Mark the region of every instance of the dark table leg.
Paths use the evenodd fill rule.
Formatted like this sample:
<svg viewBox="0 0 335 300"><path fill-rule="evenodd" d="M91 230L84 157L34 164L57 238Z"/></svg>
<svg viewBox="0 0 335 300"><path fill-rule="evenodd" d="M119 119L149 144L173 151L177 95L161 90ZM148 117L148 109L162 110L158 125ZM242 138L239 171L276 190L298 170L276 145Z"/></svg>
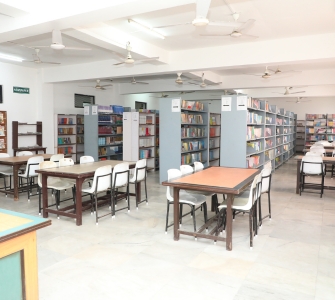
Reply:
<svg viewBox="0 0 335 300"><path fill-rule="evenodd" d="M299 194L300 180L300 172L301 164L301 160L297 160L297 172L296 187L296 194Z"/></svg>
<svg viewBox="0 0 335 300"><path fill-rule="evenodd" d="M83 178L77 178L76 183L76 224L77 226L81 226L82 224L82 188L82 184L84 180Z"/></svg>
<svg viewBox="0 0 335 300"><path fill-rule="evenodd" d="M46 212L46 210L48 207L48 197L47 184L47 180L48 176L44 174L42 174L42 187L43 211L43 218L47 218L48 216L48 212Z"/></svg>
<svg viewBox="0 0 335 300"><path fill-rule="evenodd" d="M135 184L135 186L136 192L135 190L136 196L136 207L138 207L139 202L140 204L141 198L141 182L139 182Z"/></svg>
<svg viewBox="0 0 335 300"><path fill-rule="evenodd" d="M14 165L13 168L13 183L14 195L14 199L15 201L19 200L19 190L18 175L18 171L20 167L20 165Z"/></svg>
<svg viewBox="0 0 335 300"><path fill-rule="evenodd" d="M179 225L179 193L180 189L175 187L173 188L174 202L174 240L177 241L179 240L179 231L178 233Z"/></svg>
<svg viewBox="0 0 335 300"><path fill-rule="evenodd" d="M227 194L227 203L226 222L226 250L231 251L232 249L232 204L234 199L234 195L230 194Z"/></svg>

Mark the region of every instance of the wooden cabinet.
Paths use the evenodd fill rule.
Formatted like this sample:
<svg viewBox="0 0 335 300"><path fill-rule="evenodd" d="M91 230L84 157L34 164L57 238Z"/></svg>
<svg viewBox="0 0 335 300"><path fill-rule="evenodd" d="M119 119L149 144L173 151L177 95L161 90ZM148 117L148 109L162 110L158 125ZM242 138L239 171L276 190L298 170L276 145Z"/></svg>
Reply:
<svg viewBox="0 0 335 300"><path fill-rule="evenodd" d="M36 154L40 151L46 152L46 147L42 147L42 122L39 121L35 123L28 123L13 121L12 124L12 146L15 157L16 152L23 151L35 151ZM35 144L31 137L36 137Z"/></svg>

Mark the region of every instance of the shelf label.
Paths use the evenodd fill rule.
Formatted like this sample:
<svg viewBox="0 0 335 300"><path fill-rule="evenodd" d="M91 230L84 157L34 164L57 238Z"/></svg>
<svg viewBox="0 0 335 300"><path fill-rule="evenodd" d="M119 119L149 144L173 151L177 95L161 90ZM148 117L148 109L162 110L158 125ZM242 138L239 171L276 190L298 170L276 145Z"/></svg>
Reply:
<svg viewBox="0 0 335 300"><path fill-rule="evenodd" d="M221 112L222 111L231 111L231 107L232 97L230 97L222 96Z"/></svg>
<svg viewBox="0 0 335 300"><path fill-rule="evenodd" d="M237 96L237 110L247 110L247 96Z"/></svg>
<svg viewBox="0 0 335 300"><path fill-rule="evenodd" d="M172 99L172 112L180 112L181 110L181 101L180 101L181 99L179 98L177 99Z"/></svg>
<svg viewBox="0 0 335 300"><path fill-rule="evenodd" d="M98 106L92 106L92 115L98 115Z"/></svg>
<svg viewBox="0 0 335 300"><path fill-rule="evenodd" d="M84 115L89 115L89 106L84 106Z"/></svg>
<svg viewBox="0 0 335 300"><path fill-rule="evenodd" d="M21 87L13 86L13 93L26 94L30 94L30 90L29 88Z"/></svg>

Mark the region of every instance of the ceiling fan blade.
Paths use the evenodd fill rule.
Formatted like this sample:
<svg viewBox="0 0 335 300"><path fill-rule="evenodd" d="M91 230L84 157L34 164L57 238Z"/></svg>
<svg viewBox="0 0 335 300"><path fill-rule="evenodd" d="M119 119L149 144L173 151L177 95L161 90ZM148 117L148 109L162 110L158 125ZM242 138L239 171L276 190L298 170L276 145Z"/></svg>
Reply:
<svg viewBox="0 0 335 300"><path fill-rule="evenodd" d="M216 26L231 27L235 28L244 24L245 23L239 22L227 21L225 22L216 21L212 22L209 22L208 26L209 25Z"/></svg>
<svg viewBox="0 0 335 300"><path fill-rule="evenodd" d="M120 65L126 63L124 62L119 62L121 63L112 64L115 65Z"/></svg>
<svg viewBox="0 0 335 300"><path fill-rule="evenodd" d="M86 51L93 50L91 48L87 48L75 47L68 47L66 46L62 49L69 50L77 50Z"/></svg>
<svg viewBox="0 0 335 300"><path fill-rule="evenodd" d="M40 63L49 64L60 64L62 63L55 62L41 61L40 62Z"/></svg>
<svg viewBox="0 0 335 300"><path fill-rule="evenodd" d="M100 85L100 87L101 87L114 86L111 84L107 84L109 85Z"/></svg>
<svg viewBox="0 0 335 300"><path fill-rule="evenodd" d="M52 44L56 44L63 45L62 40L61 31L59 30L54 29L53 31L52 29Z"/></svg>
<svg viewBox="0 0 335 300"><path fill-rule="evenodd" d="M19 46L31 49L35 49L34 50L38 47L23 45L24 44L19 44L11 41L6 41L9 43Z"/></svg>
<svg viewBox="0 0 335 300"><path fill-rule="evenodd" d="M207 86L213 86L222 84L222 82L217 82L219 83L214 83L208 84L206 83Z"/></svg>
<svg viewBox="0 0 335 300"><path fill-rule="evenodd" d="M275 92L271 92L273 93L282 95L286 95L283 93Z"/></svg>
<svg viewBox="0 0 335 300"><path fill-rule="evenodd" d="M260 77L264 75L265 74L256 74L242 73L245 75L258 76Z"/></svg>
<svg viewBox="0 0 335 300"><path fill-rule="evenodd" d="M255 21L254 19L250 19L248 20L235 31L238 31L239 32L246 29L251 26L252 26Z"/></svg>
<svg viewBox="0 0 335 300"><path fill-rule="evenodd" d="M243 32L242 37L255 38L255 39L260 37L258 36L251 35L245 34Z"/></svg>
<svg viewBox="0 0 335 300"><path fill-rule="evenodd" d="M230 34L224 34L226 35L218 34L200 34L200 36L216 37L223 37L230 36Z"/></svg>
<svg viewBox="0 0 335 300"><path fill-rule="evenodd" d="M124 60L127 58L125 56L117 52L113 52L115 51L111 52L116 55L122 59Z"/></svg>
<svg viewBox="0 0 335 300"><path fill-rule="evenodd" d="M150 84L146 82L142 82L136 81L136 84Z"/></svg>
<svg viewBox="0 0 335 300"><path fill-rule="evenodd" d="M198 85L200 85L198 83L188 82L189 84Z"/></svg>
<svg viewBox="0 0 335 300"><path fill-rule="evenodd" d="M91 88L95 88L95 86L78 86L81 87L86 87Z"/></svg>
<svg viewBox="0 0 335 300"><path fill-rule="evenodd" d="M296 94L301 93L305 93L305 91L300 91L298 92L292 92L289 94Z"/></svg>
<svg viewBox="0 0 335 300"><path fill-rule="evenodd" d="M150 58L141 59L134 61L137 62L141 62L146 61L157 60L160 58L158 57L152 57Z"/></svg>
<svg viewBox="0 0 335 300"><path fill-rule="evenodd" d="M172 27L184 25L188 25L192 23L191 22L187 22L185 23L171 24L167 25L152 27L155 28L163 28Z"/></svg>
<svg viewBox="0 0 335 300"><path fill-rule="evenodd" d="M196 18L203 17L201 18L206 18L208 13L211 2L211 0L197 0L196 5Z"/></svg>
<svg viewBox="0 0 335 300"><path fill-rule="evenodd" d="M196 91L183 91L178 94L184 94L193 93Z"/></svg>

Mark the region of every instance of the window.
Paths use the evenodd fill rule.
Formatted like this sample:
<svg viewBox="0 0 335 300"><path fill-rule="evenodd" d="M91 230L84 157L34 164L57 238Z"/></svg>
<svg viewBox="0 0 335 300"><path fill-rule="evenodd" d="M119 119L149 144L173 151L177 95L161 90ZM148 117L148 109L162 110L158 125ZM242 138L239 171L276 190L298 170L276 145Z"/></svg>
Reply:
<svg viewBox="0 0 335 300"><path fill-rule="evenodd" d="M141 102L135 101L135 109L146 109L147 107L147 103L145 102Z"/></svg>
<svg viewBox="0 0 335 300"><path fill-rule="evenodd" d="M79 94L75 94L74 97L74 107L79 108L83 108L83 104L95 104L95 96L85 95Z"/></svg>

